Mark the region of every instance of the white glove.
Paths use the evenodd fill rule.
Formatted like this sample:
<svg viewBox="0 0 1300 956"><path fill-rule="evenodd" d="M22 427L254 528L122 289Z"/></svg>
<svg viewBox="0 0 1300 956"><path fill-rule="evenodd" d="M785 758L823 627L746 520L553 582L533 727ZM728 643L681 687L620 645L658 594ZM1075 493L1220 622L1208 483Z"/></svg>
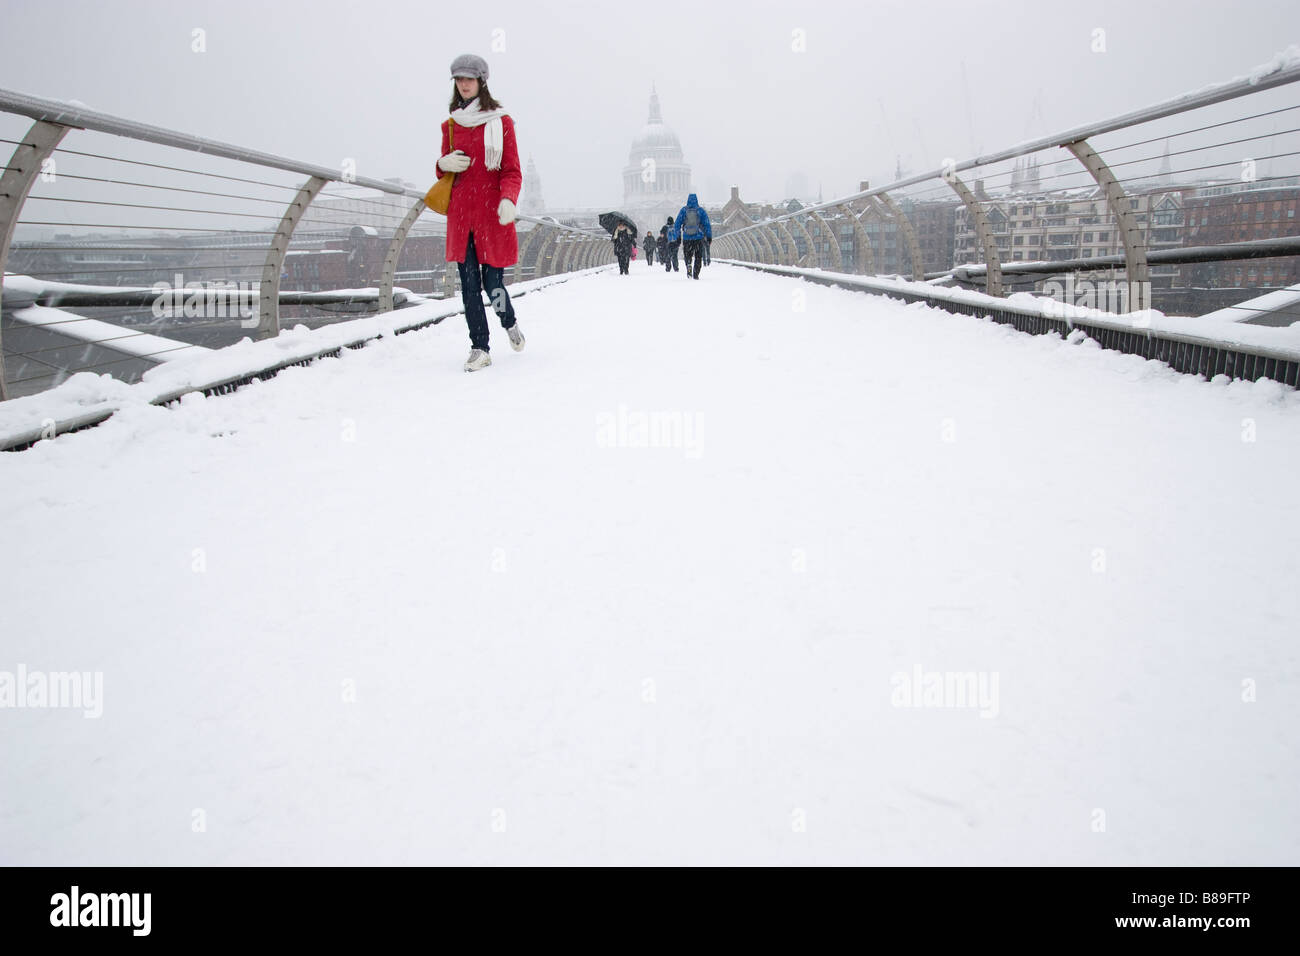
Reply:
<svg viewBox="0 0 1300 956"><path fill-rule="evenodd" d="M470 158L460 150L458 149L442 157L437 162L437 166L445 172L458 173L462 172L469 168L470 164Z"/></svg>
<svg viewBox="0 0 1300 956"><path fill-rule="evenodd" d="M507 198L503 198L500 202L498 208L499 223L503 226L508 225L515 221L517 210L515 203Z"/></svg>

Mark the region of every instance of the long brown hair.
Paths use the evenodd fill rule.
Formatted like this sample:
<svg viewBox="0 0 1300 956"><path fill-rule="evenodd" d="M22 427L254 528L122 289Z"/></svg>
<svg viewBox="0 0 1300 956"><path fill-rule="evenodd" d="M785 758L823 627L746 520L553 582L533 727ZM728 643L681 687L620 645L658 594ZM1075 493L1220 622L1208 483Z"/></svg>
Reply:
<svg viewBox="0 0 1300 956"><path fill-rule="evenodd" d="M502 108L502 104L491 95L486 82L479 79L479 92L477 98L481 110L488 111ZM454 111L462 106L463 102L456 86L455 80L453 77L453 85L449 108L449 112Z"/></svg>

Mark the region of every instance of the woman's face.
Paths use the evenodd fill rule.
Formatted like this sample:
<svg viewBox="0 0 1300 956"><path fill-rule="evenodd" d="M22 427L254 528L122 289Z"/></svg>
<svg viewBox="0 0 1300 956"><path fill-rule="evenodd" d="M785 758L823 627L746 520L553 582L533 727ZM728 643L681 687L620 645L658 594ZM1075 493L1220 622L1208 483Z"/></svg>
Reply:
<svg viewBox="0 0 1300 956"><path fill-rule="evenodd" d="M476 78L457 77L455 80L458 92L462 99L470 99L476 97L479 91L479 80Z"/></svg>

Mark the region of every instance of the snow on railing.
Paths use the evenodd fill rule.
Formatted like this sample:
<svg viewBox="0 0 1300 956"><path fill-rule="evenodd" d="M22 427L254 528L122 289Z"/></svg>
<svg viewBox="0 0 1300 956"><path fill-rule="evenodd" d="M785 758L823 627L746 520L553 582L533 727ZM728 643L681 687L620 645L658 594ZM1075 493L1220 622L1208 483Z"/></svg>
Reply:
<svg viewBox="0 0 1300 956"><path fill-rule="evenodd" d="M99 112L81 103L0 90L0 114L31 124L6 141L15 146L0 178L0 277L14 270L44 280L136 287L182 274L185 286L240 286L246 289L232 315L222 308L197 323L169 314L107 334L101 324L115 325L122 312L56 319L24 309L26 325L45 319L40 335L23 335L23 350L0 348L0 400L48 387L76 371L98 369L130 377L195 345L168 337L205 337L205 344L229 344L247 333L260 340L279 336L282 307L320 306L323 293L342 287L375 287L374 306L381 312L394 308L394 286L399 269L410 275L413 254L430 273L425 292L455 292L455 269L442 260L443 220L417 232L426 187L360 175L352 158L331 168ZM509 279L574 271L613 260L603 231L519 214L521 258ZM285 317L293 323L333 321L310 312ZM14 291L21 280L6 278L3 284ZM76 140L77 150L63 145L65 138ZM23 240L23 231L46 235Z"/></svg>

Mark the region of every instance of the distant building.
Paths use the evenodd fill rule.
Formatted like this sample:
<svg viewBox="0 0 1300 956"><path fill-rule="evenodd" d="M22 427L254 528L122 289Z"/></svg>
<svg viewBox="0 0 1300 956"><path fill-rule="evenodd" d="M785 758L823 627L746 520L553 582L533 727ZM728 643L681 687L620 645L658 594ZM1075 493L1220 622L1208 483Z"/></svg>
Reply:
<svg viewBox="0 0 1300 956"><path fill-rule="evenodd" d="M1014 193L1036 193L1041 191L1038 159L1034 156L1022 157L1015 160L1011 176L1010 191Z"/></svg>
<svg viewBox="0 0 1300 956"><path fill-rule="evenodd" d="M961 207L961 203L955 199L951 201L901 202L900 207L914 227L922 256L922 268L925 273L944 272L953 267L954 235L957 210Z"/></svg>
<svg viewBox="0 0 1300 956"><path fill-rule="evenodd" d="M875 274L910 274L910 257L905 255L905 246L897 222L878 201L864 200L859 220L872 248ZM853 236L854 232L849 224L849 229L844 231L847 236Z"/></svg>
<svg viewBox="0 0 1300 956"><path fill-rule="evenodd" d="M719 210L718 221L714 223L715 227L732 220L738 216L751 222L761 221L785 214L789 210L786 204L745 203L739 196L739 187L733 185L730 189L730 197L726 204Z"/></svg>
<svg viewBox="0 0 1300 956"><path fill-rule="evenodd" d="M751 224L765 221L790 211L785 204L747 203L740 198L738 185L730 187L730 198L719 210L708 210L715 237ZM801 239L797 244L801 255L805 252Z"/></svg>
<svg viewBox="0 0 1300 956"><path fill-rule="evenodd" d="M977 180L974 191L988 219L1002 262L1054 261L1124 254L1119 230L1102 190L1096 186L1050 192L988 195ZM1173 186L1128 194L1137 225L1145 235L1148 250L1179 247L1184 244L1182 211L1184 187ZM963 204L955 212L954 265L982 263L985 257L970 214ZM1168 287L1177 281L1177 266L1151 266L1152 287Z"/></svg>
<svg viewBox="0 0 1300 956"><path fill-rule="evenodd" d="M530 154L525 172L522 190L520 210L524 215L541 216L545 211L545 205L540 178L533 159Z"/></svg>
<svg viewBox="0 0 1300 956"><path fill-rule="evenodd" d="M623 169L623 211L636 222L640 230L656 233L667 217L677 215L692 190L691 168L686 162L677 134L664 123L657 93L652 89L647 123L632 142L627 165Z"/></svg>
<svg viewBox="0 0 1300 956"><path fill-rule="evenodd" d="M1188 245L1212 245L1297 235L1297 209L1300 204L1300 176L1260 181L1207 185L1191 191L1184 203ZM1188 284L1199 287L1276 288L1300 283L1300 256L1192 264L1184 267Z"/></svg>

